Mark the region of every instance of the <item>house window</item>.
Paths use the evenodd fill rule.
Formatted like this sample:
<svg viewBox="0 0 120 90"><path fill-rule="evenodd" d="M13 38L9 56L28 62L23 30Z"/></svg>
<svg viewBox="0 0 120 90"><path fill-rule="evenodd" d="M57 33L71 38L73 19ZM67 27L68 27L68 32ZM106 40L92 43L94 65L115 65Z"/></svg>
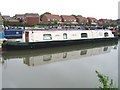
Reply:
<svg viewBox="0 0 120 90"><path fill-rule="evenodd" d="M50 21L50 19L47 20Z"/></svg>
<svg viewBox="0 0 120 90"><path fill-rule="evenodd" d="M65 32L63 35L63 39L67 39L67 34Z"/></svg>
<svg viewBox="0 0 120 90"><path fill-rule="evenodd" d="M51 34L43 34L43 40L51 40L52 38Z"/></svg>
<svg viewBox="0 0 120 90"><path fill-rule="evenodd" d="M87 38L87 36L88 38L87 33L81 33L81 38Z"/></svg>
<svg viewBox="0 0 120 90"><path fill-rule="evenodd" d="M105 32L104 35L106 37L108 37L109 36L107 32Z"/></svg>

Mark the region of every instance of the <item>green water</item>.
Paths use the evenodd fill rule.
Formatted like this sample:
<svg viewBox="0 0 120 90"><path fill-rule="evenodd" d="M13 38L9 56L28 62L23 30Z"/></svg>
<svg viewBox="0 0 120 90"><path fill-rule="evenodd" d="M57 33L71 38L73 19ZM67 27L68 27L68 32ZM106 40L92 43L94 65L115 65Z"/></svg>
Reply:
<svg viewBox="0 0 120 90"><path fill-rule="evenodd" d="M2 65L2 87L5 88L97 88L98 86L98 79L96 75L95 70L97 70L102 73L103 73L108 76L109 76L109 78L113 79L115 83L115 87L118 87L118 44L112 44L108 42L108 44L104 44L104 43L98 46L97 44L83 45L79 45L67 47L56 48L52 48L35 50L14 51L9 51L3 52L1 57Z"/></svg>

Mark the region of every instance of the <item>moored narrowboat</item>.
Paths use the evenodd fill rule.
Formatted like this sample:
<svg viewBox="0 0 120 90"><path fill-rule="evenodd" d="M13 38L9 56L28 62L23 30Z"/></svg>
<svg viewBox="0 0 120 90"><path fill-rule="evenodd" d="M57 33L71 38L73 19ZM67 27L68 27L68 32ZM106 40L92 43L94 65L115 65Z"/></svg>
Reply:
<svg viewBox="0 0 120 90"><path fill-rule="evenodd" d="M113 34L111 30L102 30L104 29L96 30L87 30L71 29L48 29L50 30L42 29L27 29L23 31L22 36L21 38L17 39L9 39L2 44L3 49L8 50L14 50L31 49L41 48L52 47L56 47L63 46L74 45L84 43L91 43L98 42L102 41L102 42L106 41L117 40L117 39Z"/></svg>

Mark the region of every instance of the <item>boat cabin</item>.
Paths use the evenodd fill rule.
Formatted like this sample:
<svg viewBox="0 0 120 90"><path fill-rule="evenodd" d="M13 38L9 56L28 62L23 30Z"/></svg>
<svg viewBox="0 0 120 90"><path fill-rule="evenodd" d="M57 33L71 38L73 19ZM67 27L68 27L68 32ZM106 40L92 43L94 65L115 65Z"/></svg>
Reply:
<svg viewBox="0 0 120 90"><path fill-rule="evenodd" d="M114 37L114 36L110 30L101 30L103 29L99 30L40 30L30 29L32 30L28 29L30 30L26 30L23 32L22 41L23 42L41 42L52 41L56 41L71 40L75 40L84 39L88 39L103 38L107 38Z"/></svg>

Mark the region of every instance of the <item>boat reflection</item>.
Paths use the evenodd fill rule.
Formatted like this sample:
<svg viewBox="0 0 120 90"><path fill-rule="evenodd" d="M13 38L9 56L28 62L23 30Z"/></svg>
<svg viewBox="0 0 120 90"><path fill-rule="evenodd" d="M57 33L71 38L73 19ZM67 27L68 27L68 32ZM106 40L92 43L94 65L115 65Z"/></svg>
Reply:
<svg viewBox="0 0 120 90"><path fill-rule="evenodd" d="M29 66L35 66L43 64L46 64L54 62L69 60L74 60L78 58L89 57L94 55L98 55L108 53L113 49L116 49L117 47L117 42L103 42L105 43L89 44L85 45L87 44L77 45L71 46L59 47L53 48L41 49L37 50L17 51L11 51L3 52L2 55L3 59L3 63L4 65L5 61L13 59L22 59L24 64L28 65Z"/></svg>

